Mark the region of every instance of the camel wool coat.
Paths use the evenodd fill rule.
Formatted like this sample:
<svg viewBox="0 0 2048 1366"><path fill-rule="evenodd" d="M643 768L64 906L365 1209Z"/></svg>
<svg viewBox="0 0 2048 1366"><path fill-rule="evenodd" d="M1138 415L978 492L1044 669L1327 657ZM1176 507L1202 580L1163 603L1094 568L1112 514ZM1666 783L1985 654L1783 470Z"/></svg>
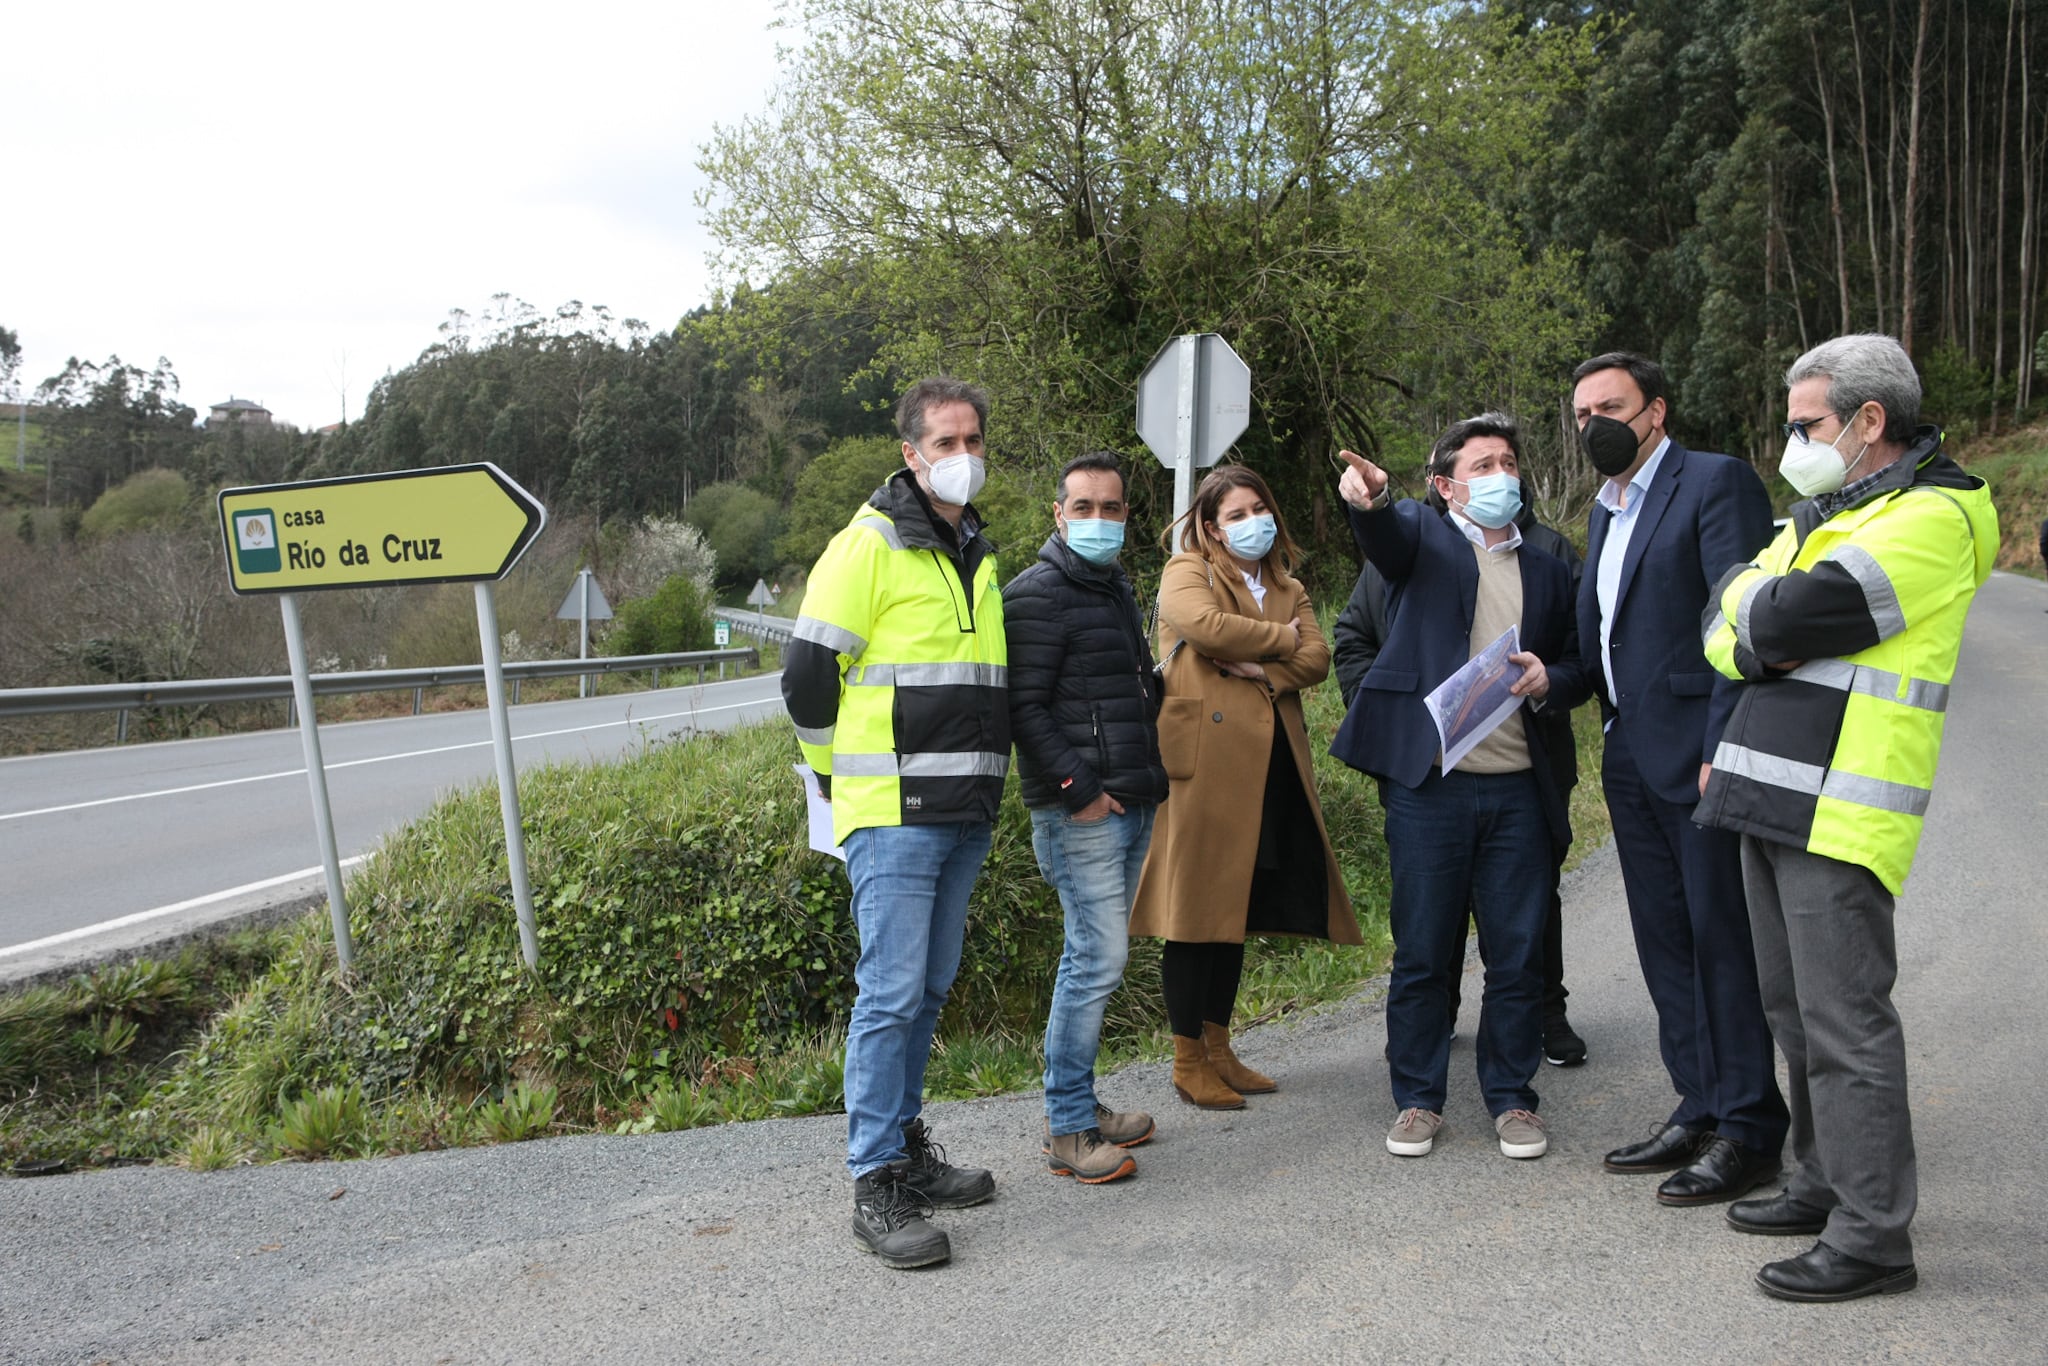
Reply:
<svg viewBox="0 0 2048 1366"><path fill-rule="evenodd" d="M1331 656L1304 586L1267 561L1263 611L1234 563L1215 564L1199 553L1174 555L1161 575L1158 657L1186 642L1165 666L1165 697L1158 723L1161 752L1169 780L1169 799L1159 808L1130 923L1130 934L1191 942L1244 942L1275 720L1283 726L1316 829L1291 833L1300 849L1319 849L1325 865L1326 914L1322 937L1343 945L1363 942L1331 848L1315 789L1300 692L1328 676ZM1268 675L1265 682L1220 673L1214 661L1259 661ZM1299 618L1299 645L1290 648L1288 622Z"/></svg>

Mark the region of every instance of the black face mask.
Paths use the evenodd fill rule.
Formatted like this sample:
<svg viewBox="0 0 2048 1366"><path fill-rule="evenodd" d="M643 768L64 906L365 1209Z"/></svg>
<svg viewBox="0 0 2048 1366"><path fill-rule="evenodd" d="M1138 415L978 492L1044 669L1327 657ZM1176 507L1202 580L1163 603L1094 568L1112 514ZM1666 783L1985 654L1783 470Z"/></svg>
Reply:
<svg viewBox="0 0 2048 1366"><path fill-rule="evenodd" d="M1639 454L1640 441L1628 423L1595 413L1579 431L1579 444L1596 470L1605 477L1612 478L1624 472Z"/></svg>

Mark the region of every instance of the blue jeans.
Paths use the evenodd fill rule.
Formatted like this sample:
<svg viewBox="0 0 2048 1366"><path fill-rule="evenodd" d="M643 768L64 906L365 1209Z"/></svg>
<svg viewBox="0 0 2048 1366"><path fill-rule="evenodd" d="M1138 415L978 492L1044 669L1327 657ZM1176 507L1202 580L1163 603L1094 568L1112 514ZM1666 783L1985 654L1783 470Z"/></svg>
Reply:
<svg viewBox="0 0 2048 1366"><path fill-rule="evenodd" d="M1542 928L1551 886L1550 832L1534 772L1488 775L1432 772L1417 789L1385 784L1386 837L1392 881L1390 923L1395 945L1387 1008L1388 1062L1396 1107L1442 1112L1446 1098L1449 1042L1449 985L1461 965L1456 961L1461 924L1471 908L1487 957L1476 1051L1480 1085L1489 1114L1538 1107L1537 1095L1529 1083L1541 1062Z"/></svg>
<svg viewBox="0 0 2048 1366"><path fill-rule="evenodd" d="M1062 1136L1096 1126L1093 1075L1106 1003L1121 980L1127 957L1129 918L1151 835L1156 806L1136 805L1092 823L1076 823L1060 808L1032 809L1033 848L1042 874L1057 891L1064 911L1065 937L1044 1041L1046 1113L1051 1133Z"/></svg>
<svg viewBox="0 0 2048 1366"><path fill-rule="evenodd" d="M920 1113L924 1075L936 1024L960 963L970 893L991 845L993 826L984 821L864 828L851 832L844 844L860 953L855 972L857 993L848 1029L843 1083L849 1122L849 1169L856 1178L905 1156L903 1128Z"/></svg>

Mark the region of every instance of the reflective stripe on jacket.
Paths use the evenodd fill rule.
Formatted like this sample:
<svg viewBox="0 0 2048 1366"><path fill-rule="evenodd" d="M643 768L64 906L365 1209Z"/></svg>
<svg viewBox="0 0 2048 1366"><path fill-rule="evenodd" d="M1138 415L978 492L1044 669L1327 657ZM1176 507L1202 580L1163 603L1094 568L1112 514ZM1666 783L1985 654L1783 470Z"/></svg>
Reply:
<svg viewBox="0 0 2048 1366"><path fill-rule="evenodd" d="M835 537L812 570L793 640L785 652L784 695L804 755L830 795L836 841L863 827L995 819L1012 748L1006 697L1007 657L995 561L970 508L957 535L937 521L906 470L893 476Z"/></svg>
<svg viewBox="0 0 2048 1366"><path fill-rule="evenodd" d="M1736 567L1724 578L1702 622L1706 658L1723 674L1746 682L1712 761L1712 773L1694 819L1869 868L1894 894L1900 892L1916 852L1939 755L1945 712L1969 603L1990 571L2000 536L1987 486L1941 455L1938 432L1924 428L1913 448L1866 498L1824 520L1805 503L1755 564Z"/></svg>

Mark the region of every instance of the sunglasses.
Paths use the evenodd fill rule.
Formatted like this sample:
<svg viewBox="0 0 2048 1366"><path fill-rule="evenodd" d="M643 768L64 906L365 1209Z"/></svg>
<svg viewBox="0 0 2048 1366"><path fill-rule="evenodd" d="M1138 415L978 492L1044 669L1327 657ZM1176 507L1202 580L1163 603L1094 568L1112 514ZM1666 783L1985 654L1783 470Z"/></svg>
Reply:
<svg viewBox="0 0 2048 1366"><path fill-rule="evenodd" d="M1787 439L1795 437L1803 444L1813 440L1809 428L1833 418L1840 419L1834 414L1830 413L1817 417L1792 421L1781 424L1781 431Z"/></svg>

